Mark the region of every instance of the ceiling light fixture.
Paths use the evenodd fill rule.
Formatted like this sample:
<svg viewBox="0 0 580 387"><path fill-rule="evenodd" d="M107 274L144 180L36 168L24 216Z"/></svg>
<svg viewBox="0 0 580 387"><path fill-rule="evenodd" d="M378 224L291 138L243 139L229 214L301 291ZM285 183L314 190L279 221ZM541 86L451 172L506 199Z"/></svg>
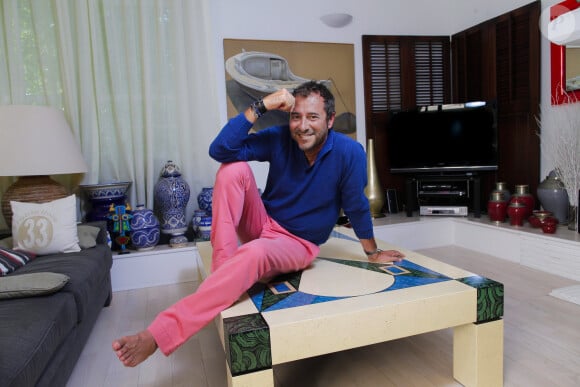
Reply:
<svg viewBox="0 0 580 387"><path fill-rule="evenodd" d="M330 13L332 14L327 14L320 17L320 20L326 25L333 28L341 28L346 26L352 22L353 16L349 14L345 13Z"/></svg>

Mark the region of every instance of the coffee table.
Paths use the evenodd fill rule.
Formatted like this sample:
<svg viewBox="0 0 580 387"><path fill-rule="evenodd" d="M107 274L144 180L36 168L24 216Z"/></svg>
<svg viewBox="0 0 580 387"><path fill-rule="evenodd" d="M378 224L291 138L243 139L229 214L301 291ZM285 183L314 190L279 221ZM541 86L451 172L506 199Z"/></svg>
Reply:
<svg viewBox="0 0 580 387"><path fill-rule="evenodd" d="M503 285L499 283L417 253L396 247L382 241L376 241L382 249L398 249L406 254L405 260L396 264L370 264L362 253L360 244L350 229L341 227L321 248L320 254L310 267L300 272L286 274L275 278L268 283L257 283L233 305L216 317L216 323L225 352L229 386L274 386L273 366L287 362L373 344L452 327L454 331L453 340L453 377L465 386L503 386ZM211 246L208 241L197 244L201 260L199 267L202 280L208 275L211 264Z"/></svg>

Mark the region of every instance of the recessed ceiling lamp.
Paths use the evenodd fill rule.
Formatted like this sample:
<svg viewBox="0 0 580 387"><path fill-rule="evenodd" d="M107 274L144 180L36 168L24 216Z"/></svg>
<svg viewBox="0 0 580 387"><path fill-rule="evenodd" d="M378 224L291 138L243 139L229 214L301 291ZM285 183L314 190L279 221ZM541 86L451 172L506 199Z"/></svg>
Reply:
<svg viewBox="0 0 580 387"><path fill-rule="evenodd" d="M324 24L330 27L337 28L341 28L346 26L352 22L353 16L349 14L345 13L333 13L321 16L320 19Z"/></svg>

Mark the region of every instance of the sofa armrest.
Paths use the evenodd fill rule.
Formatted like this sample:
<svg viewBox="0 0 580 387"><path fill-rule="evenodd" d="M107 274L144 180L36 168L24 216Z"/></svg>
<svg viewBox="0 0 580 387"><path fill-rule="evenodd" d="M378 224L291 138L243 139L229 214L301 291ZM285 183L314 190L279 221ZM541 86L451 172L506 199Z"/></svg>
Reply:
<svg viewBox="0 0 580 387"><path fill-rule="evenodd" d="M96 241L97 244L108 244L107 227L107 222L105 221L94 221L90 222L86 222L82 224L93 226L100 228L100 230L97 236Z"/></svg>

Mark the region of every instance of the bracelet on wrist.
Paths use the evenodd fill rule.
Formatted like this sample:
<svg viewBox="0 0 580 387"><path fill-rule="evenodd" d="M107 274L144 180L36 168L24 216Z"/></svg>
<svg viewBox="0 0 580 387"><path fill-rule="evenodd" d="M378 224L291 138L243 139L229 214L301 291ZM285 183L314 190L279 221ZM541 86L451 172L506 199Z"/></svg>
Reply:
<svg viewBox="0 0 580 387"><path fill-rule="evenodd" d="M383 250L379 248L376 249L376 250L369 252L365 251L366 256L369 257L378 253L382 252Z"/></svg>
<svg viewBox="0 0 580 387"><path fill-rule="evenodd" d="M267 109L264 104L262 99L261 99L254 102L250 106L256 119L260 118L261 116L267 112Z"/></svg>

